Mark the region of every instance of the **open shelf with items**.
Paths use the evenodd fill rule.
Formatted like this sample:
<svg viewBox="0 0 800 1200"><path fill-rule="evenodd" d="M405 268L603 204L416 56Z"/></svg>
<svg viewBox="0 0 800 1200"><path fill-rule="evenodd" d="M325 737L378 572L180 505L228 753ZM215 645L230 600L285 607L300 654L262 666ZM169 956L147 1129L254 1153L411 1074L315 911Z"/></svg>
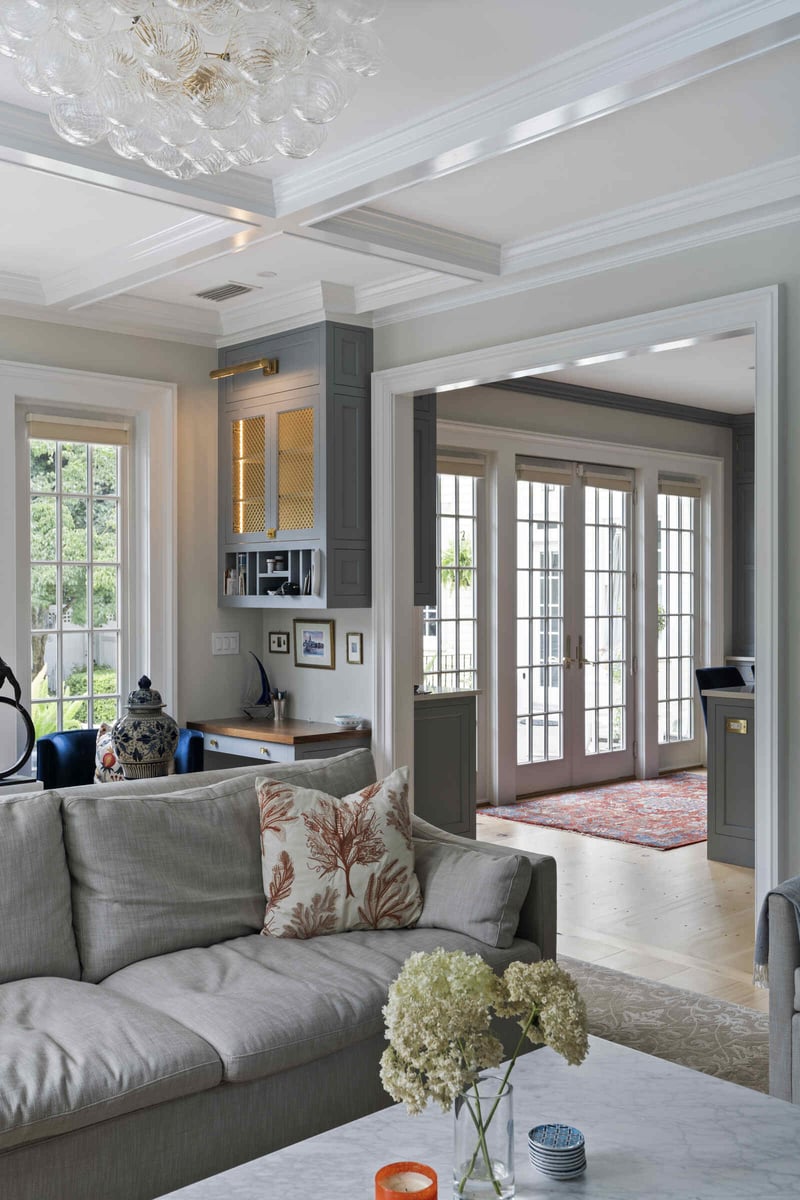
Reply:
<svg viewBox="0 0 800 1200"><path fill-rule="evenodd" d="M271 603L289 607L322 607L321 592L324 581L323 556L319 552L318 559L319 584L314 576L314 548L301 548L277 551L259 549L246 550L228 549L223 554L223 593L219 601L225 606L241 606L262 607Z"/></svg>
<svg viewBox="0 0 800 1200"><path fill-rule="evenodd" d="M368 607L371 602L370 376L372 363L372 337L369 330L333 323L321 323L220 351L219 368L245 367L219 380L219 604L228 607ZM248 368L261 358L277 360L277 370L267 377Z"/></svg>

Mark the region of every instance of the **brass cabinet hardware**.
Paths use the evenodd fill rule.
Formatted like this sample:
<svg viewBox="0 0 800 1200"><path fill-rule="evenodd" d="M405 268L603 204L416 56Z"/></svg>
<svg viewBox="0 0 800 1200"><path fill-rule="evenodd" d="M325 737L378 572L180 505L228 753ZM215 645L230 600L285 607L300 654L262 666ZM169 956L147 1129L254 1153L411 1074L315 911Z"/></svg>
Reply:
<svg viewBox="0 0 800 1200"><path fill-rule="evenodd" d="M261 755L269 758L270 752L266 747L262 746L259 749Z"/></svg>
<svg viewBox="0 0 800 1200"><path fill-rule="evenodd" d="M211 371L209 375L210 379L217 380L253 371L260 370L265 377L277 374L279 370L279 360L275 358L261 358L252 361L236 364Z"/></svg>
<svg viewBox="0 0 800 1200"><path fill-rule="evenodd" d="M211 737L209 739L209 746L212 748L218 748L219 744L218 739Z"/></svg>
<svg viewBox="0 0 800 1200"><path fill-rule="evenodd" d="M748 731L748 720L740 718L726 718L725 725L725 729L726 733L739 734L745 735Z"/></svg>

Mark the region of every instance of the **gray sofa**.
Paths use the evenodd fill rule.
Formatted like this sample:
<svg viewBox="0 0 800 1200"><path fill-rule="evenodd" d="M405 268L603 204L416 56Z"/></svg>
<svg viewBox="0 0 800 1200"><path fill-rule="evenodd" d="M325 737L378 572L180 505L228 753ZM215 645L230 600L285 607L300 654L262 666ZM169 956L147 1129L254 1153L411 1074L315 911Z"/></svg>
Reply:
<svg viewBox="0 0 800 1200"><path fill-rule="evenodd" d="M555 956L555 862L531 854L532 876L512 947L500 950L445 928L355 932L299 941L260 937L264 908L254 776L269 775L344 796L375 780L370 752L360 749L333 759L10 796L0 800L0 1191L1 1200L146 1200L389 1104L380 1084L377 1064L384 1045L381 1010L389 984L410 952L441 946L479 952L498 970L512 960ZM496 857L515 852L453 837L415 820L416 843L440 841Z"/></svg>
<svg viewBox="0 0 800 1200"><path fill-rule="evenodd" d="M769 1076L770 1094L793 1103L800 1103L800 940L794 908L782 895L769 895Z"/></svg>

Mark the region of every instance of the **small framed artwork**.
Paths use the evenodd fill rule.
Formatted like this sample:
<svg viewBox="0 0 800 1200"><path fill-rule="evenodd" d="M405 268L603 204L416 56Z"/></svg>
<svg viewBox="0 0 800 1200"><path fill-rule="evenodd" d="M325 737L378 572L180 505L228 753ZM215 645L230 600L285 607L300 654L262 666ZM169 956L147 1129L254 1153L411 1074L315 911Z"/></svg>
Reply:
<svg viewBox="0 0 800 1200"><path fill-rule="evenodd" d="M359 665L363 665L363 634L359 632L350 632L346 634L347 660L347 664Z"/></svg>
<svg viewBox="0 0 800 1200"><path fill-rule="evenodd" d="M290 636L289 632L283 632L269 631L268 647L270 653L285 654L289 654L289 644Z"/></svg>
<svg viewBox="0 0 800 1200"><path fill-rule="evenodd" d="M295 618L294 623L294 661L296 666L329 669L335 669L335 624L334 620L305 619Z"/></svg>

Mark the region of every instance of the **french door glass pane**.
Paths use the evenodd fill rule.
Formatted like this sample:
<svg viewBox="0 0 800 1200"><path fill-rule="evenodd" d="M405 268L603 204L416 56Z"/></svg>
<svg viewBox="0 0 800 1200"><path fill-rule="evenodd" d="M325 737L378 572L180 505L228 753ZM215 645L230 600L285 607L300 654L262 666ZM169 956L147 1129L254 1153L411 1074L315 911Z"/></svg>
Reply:
<svg viewBox="0 0 800 1200"><path fill-rule="evenodd" d="M552 761L563 757L563 713L564 709L563 634L564 487L558 484L517 481L517 751L519 764Z"/></svg>
<svg viewBox="0 0 800 1200"><path fill-rule="evenodd" d="M659 740L661 744L693 740L695 733L694 708L694 669L695 519L696 499L689 497L659 494L658 500L658 656Z"/></svg>
<svg viewBox="0 0 800 1200"><path fill-rule="evenodd" d="M477 663L477 559L476 555L478 510L476 477L440 473L437 478L437 606L425 608L423 616L423 684L425 688L471 690L478 686Z"/></svg>
<svg viewBox="0 0 800 1200"><path fill-rule="evenodd" d="M626 630L628 597L627 584L629 494L615 489L586 487L584 501L584 582L585 604L583 633L585 658L584 709L585 749L588 756L625 750L628 663Z"/></svg>

